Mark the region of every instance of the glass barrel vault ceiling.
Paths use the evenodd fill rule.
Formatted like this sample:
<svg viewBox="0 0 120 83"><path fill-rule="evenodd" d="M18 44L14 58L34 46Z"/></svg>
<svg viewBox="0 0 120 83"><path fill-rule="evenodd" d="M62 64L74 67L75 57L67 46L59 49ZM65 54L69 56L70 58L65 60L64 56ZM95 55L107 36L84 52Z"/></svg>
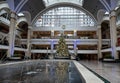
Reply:
<svg viewBox="0 0 120 83"><path fill-rule="evenodd" d="M56 3L67 2L73 3L77 4L81 6L83 5L83 0L42 0L44 1L46 6L48 6Z"/></svg>
<svg viewBox="0 0 120 83"><path fill-rule="evenodd" d="M78 28L82 26L94 26L94 24L95 24L93 20L90 16L85 13L84 12L72 7L58 7L56 8L55 8L46 12L41 16L39 16L39 19L35 22L35 26L38 27L54 27L52 28L57 27L62 27L60 26L65 25L68 29L69 27L72 28L70 27Z"/></svg>

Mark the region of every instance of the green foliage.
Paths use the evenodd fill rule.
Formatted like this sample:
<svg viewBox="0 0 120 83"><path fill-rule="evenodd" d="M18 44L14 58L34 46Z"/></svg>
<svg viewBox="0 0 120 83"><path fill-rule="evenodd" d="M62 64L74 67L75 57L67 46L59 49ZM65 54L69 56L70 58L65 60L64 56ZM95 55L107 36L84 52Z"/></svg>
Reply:
<svg viewBox="0 0 120 83"><path fill-rule="evenodd" d="M64 57L69 56L68 46L67 46L64 38L63 35L62 35L59 40L58 42L57 51L56 51L58 55L59 56Z"/></svg>

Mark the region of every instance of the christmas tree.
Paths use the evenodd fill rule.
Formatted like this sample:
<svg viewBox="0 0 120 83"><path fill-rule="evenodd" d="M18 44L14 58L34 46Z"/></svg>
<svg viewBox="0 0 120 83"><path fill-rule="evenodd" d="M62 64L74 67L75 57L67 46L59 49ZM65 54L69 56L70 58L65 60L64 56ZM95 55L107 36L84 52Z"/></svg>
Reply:
<svg viewBox="0 0 120 83"><path fill-rule="evenodd" d="M69 58L69 54L68 47L66 44L63 33L62 33L59 39L56 53L57 53L56 58Z"/></svg>

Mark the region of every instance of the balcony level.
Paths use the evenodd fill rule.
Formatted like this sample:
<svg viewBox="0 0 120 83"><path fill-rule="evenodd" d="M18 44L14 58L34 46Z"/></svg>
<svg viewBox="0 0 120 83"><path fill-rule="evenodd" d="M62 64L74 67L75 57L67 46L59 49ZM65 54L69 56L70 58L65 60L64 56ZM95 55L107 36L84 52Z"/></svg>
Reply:
<svg viewBox="0 0 120 83"><path fill-rule="evenodd" d="M97 50L77 50L77 53L80 54L97 54ZM34 53L51 53L51 50L45 50L39 49L35 50L37 49L32 49L31 52ZM74 53L74 50L69 50L70 53ZM56 51L57 50L53 50L52 53L55 53Z"/></svg>
<svg viewBox="0 0 120 83"><path fill-rule="evenodd" d="M54 27L56 28L50 27L33 27L32 31L49 31L53 30L56 31L60 31L61 29L61 27ZM81 27L75 29L78 31L97 31L97 28L94 26L82 26L84 27L79 26ZM71 27L65 29L65 31L69 31L74 30L74 28L72 28L76 26L71 26Z"/></svg>
<svg viewBox="0 0 120 83"><path fill-rule="evenodd" d="M9 46L4 45L0 45L0 49L8 50L9 48ZM27 49L15 47L14 50L17 51L21 51L25 52L26 50Z"/></svg>
<svg viewBox="0 0 120 83"><path fill-rule="evenodd" d="M75 44L82 45L97 45L98 41L98 39L64 39L66 40L66 44L74 44L75 41L77 43ZM51 44L51 42L54 42L54 44L58 44L59 39L31 39L31 43L34 44ZM109 39L104 39L102 40L104 45L108 44L106 45L108 45L110 41ZM27 39L22 39L21 42L22 40L22 44L26 44L27 43Z"/></svg>

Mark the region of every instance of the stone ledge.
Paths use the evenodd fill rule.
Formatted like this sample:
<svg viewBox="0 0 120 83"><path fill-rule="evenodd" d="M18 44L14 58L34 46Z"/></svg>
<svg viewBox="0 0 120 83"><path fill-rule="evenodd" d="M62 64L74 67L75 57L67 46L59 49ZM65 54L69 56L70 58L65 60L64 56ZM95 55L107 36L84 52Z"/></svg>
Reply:
<svg viewBox="0 0 120 83"><path fill-rule="evenodd" d="M87 83L106 83L104 81L99 78L94 74L82 65L76 61L74 61L74 63L76 66L78 70L82 75L86 82Z"/></svg>

